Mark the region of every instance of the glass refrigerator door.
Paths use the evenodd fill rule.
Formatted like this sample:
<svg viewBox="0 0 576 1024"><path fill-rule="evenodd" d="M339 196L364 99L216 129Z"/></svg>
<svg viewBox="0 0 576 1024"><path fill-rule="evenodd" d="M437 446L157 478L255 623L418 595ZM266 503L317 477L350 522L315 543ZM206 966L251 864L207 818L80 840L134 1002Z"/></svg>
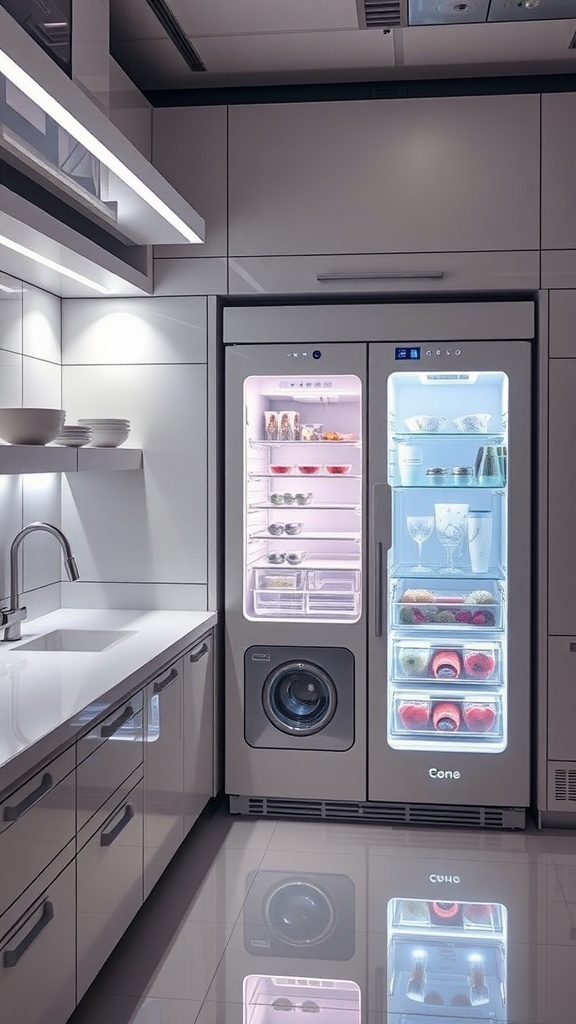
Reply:
<svg viewBox="0 0 576 1024"><path fill-rule="evenodd" d="M504 372L452 373L400 372L391 374L388 383L388 476L392 497L392 542L388 565L389 636L388 743L397 749L500 753L507 746L507 636L508 378Z"/></svg>
<svg viewBox="0 0 576 1024"><path fill-rule="evenodd" d="M250 376L244 382L244 616L256 620L357 622L361 614L362 438L362 396L360 379L353 375L337 375L328 377Z"/></svg>
<svg viewBox="0 0 576 1024"><path fill-rule="evenodd" d="M507 911L503 904L490 904L455 902L436 902L419 899L391 899L388 908L388 1021L392 1024L433 1024L440 1021L507 1021L506 937Z"/></svg>

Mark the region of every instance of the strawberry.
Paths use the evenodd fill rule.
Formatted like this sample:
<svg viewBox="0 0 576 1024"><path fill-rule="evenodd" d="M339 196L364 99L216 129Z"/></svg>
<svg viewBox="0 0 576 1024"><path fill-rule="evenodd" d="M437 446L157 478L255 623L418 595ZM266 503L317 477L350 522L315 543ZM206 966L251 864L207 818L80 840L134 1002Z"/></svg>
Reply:
<svg viewBox="0 0 576 1024"><path fill-rule="evenodd" d="M496 720L496 713L495 708L491 705L465 705L464 710L464 720L467 726L471 731L483 733L491 730Z"/></svg>
<svg viewBox="0 0 576 1024"><path fill-rule="evenodd" d="M404 727L412 730L425 729L429 723L430 711L428 703L424 702L406 702L401 704L398 711L401 722Z"/></svg>
<svg viewBox="0 0 576 1024"><path fill-rule="evenodd" d="M472 923L483 924L490 923L492 916L492 906L488 904L464 904L464 914L467 920Z"/></svg>
<svg viewBox="0 0 576 1024"><path fill-rule="evenodd" d="M428 621L426 614L419 608L415 607L411 610L414 618L414 622L420 624Z"/></svg>
<svg viewBox="0 0 576 1024"><path fill-rule="evenodd" d="M456 612L455 619L456 617L456 622L461 623L467 624L472 622L472 613L468 610L463 610Z"/></svg>
<svg viewBox="0 0 576 1024"><path fill-rule="evenodd" d="M464 656L464 664L467 675L472 678L479 679L486 679L494 673L495 665L495 659L493 655L486 652L468 651Z"/></svg>

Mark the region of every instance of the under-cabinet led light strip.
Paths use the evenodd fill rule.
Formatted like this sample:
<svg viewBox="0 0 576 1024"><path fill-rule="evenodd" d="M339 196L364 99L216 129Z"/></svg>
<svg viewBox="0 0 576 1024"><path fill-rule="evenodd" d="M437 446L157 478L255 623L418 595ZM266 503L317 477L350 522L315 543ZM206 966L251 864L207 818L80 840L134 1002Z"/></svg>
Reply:
<svg viewBox="0 0 576 1024"><path fill-rule="evenodd" d="M27 258L28 258L81 284L89 287L102 294L108 295L112 294L110 289L92 280L77 272L66 267L19 243L14 241L6 236L0 234L0 245L4 246Z"/></svg>
<svg viewBox="0 0 576 1024"><path fill-rule="evenodd" d="M144 201L178 231L190 243L201 243L202 239L132 171L102 143L80 122L26 72L11 59L6 52L0 49L0 72L93 155L106 166Z"/></svg>

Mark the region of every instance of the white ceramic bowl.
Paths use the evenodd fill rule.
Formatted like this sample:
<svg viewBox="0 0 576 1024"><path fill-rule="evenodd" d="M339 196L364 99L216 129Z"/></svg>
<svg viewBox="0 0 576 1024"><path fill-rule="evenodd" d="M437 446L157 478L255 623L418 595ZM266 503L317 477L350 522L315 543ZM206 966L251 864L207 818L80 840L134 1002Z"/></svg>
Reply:
<svg viewBox="0 0 576 1024"><path fill-rule="evenodd" d="M129 435L130 431L129 427L121 428L104 428L94 427L92 431L91 445L95 447L118 447L126 441Z"/></svg>
<svg viewBox="0 0 576 1024"><path fill-rule="evenodd" d="M435 433L441 431L446 423L446 419L441 417L422 415L416 415L406 419L405 422L410 432L419 433Z"/></svg>
<svg viewBox="0 0 576 1024"><path fill-rule="evenodd" d="M488 424L491 418L491 414L480 413L475 414L469 414L454 419L453 422L459 432L472 433L486 433L488 428Z"/></svg>
<svg viewBox="0 0 576 1024"><path fill-rule="evenodd" d="M11 444L24 445L45 445L59 435L65 419L65 411L58 409L30 408L5 408L0 410L0 438Z"/></svg>

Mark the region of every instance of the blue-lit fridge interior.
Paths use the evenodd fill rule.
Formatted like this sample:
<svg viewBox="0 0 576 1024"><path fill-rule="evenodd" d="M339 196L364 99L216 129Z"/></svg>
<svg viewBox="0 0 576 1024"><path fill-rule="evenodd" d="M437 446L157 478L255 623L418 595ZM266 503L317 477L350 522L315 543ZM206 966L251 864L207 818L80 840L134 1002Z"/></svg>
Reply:
<svg viewBox="0 0 576 1024"><path fill-rule="evenodd" d="M395 749L498 753L507 746L507 591L508 487L515 468L508 465L508 376L503 372L423 372L415 370L392 373L388 380L388 480L391 491L392 538L388 558L388 743Z"/></svg>

